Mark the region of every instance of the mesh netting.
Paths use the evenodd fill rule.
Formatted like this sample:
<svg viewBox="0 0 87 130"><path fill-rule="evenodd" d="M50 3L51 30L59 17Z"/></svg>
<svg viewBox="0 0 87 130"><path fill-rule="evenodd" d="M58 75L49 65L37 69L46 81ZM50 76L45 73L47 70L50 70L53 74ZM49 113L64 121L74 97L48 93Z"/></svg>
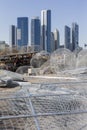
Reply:
<svg viewBox="0 0 87 130"><path fill-rule="evenodd" d="M76 64L76 58L75 54L70 51L66 49L62 48L63 49L59 49L53 52L50 57L50 60L46 61L48 62L46 63L42 66L41 67L40 69L42 70L42 74L46 73L44 74L49 73L57 73L57 72L66 70L75 68Z"/></svg>
<svg viewBox="0 0 87 130"><path fill-rule="evenodd" d="M48 53L44 51L42 51L38 53L33 56L30 62L31 66L22 66L18 68L16 72L21 74L28 73L28 69L31 68L35 74L35 75L42 74L58 74L60 72L69 71L70 69L70 71L72 70L75 74L75 71L79 73L80 69L81 71L83 67L86 70L85 68L87 68L87 60L86 62L87 56L87 50L83 50L78 52L78 56L76 53L77 52L71 52L70 50L63 48L59 49L58 49L51 54ZM37 68L40 68L36 70L34 70ZM70 72L70 74L71 73L73 72ZM36 68L34 69L32 68ZM67 73L69 72L67 72L65 72Z"/></svg>
<svg viewBox="0 0 87 130"><path fill-rule="evenodd" d="M19 89L14 88L5 90L0 89L0 129L3 130L66 130L79 130L81 129L86 130L87 128L87 97L85 92L87 91L86 84L87 86L87 83L81 82L72 82L70 83L66 82L66 86L64 82L60 82L60 84L58 83L54 84L49 83L35 84L30 84L26 83ZM80 86L84 86L83 88Z"/></svg>
<svg viewBox="0 0 87 130"><path fill-rule="evenodd" d="M63 70L62 71L66 69L73 69L71 68L75 67L75 55L73 53L66 49L61 49L57 50L51 55L50 64L55 70L55 72L59 71Z"/></svg>
<svg viewBox="0 0 87 130"><path fill-rule="evenodd" d="M83 50L78 52L78 54L77 56L75 52L71 52L71 51L64 48L61 49L59 49L55 51L51 54L50 59L46 62L40 67L41 74L52 74L50 73L56 74L60 72L72 70L72 73L74 70L74 73L78 71L78 74L80 70L81 72L83 68L85 72L86 71L87 65L87 59L86 61L87 57L87 50ZM66 73L68 73L67 71Z"/></svg>
<svg viewBox="0 0 87 130"><path fill-rule="evenodd" d="M42 51L33 56L30 62L30 65L36 68L38 68L39 67L49 59L49 53L45 51Z"/></svg>
<svg viewBox="0 0 87 130"><path fill-rule="evenodd" d="M16 74L17 73L21 74L28 73L28 69L32 67L29 66L22 66L18 67L18 69L16 70Z"/></svg>
<svg viewBox="0 0 87 130"><path fill-rule="evenodd" d="M63 78L62 76L58 77L53 76L53 77L49 76L45 77L45 76L40 77L38 76L34 77L34 76L25 77L28 81L33 82L33 83L25 82L23 82L23 76L19 74L8 71L0 70L0 80L5 82L10 81L11 86L14 81L18 81L19 86L13 87L11 88L7 87L3 88L1 82L0 83L0 130L87 130L87 74L85 75L83 74L87 72L87 70L82 67L86 66L86 62L84 58L86 58L86 51L81 51L78 55L78 57L75 57L74 54L69 51L65 49L61 49L56 51L51 55L50 61L49 59L42 67L41 67L45 73L49 70L49 71L57 73L57 71L61 70L60 73L63 71L65 74L63 72ZM78 63L77 70L74 70L77 59L81 64L80 68ZM74 77L72 73L78 73L78 77ZM71 76L66 77L65 73L71 73ZM82 77L84 78L82 80L80 73L83 73ZM82 61L80 60L84 59L83 61L85 65L83 65ZM12 80L9 80L9 76L10 78ZM34 83L35 82L39 82L38 83ZM45 67L45 72L44 70Z"/></svg>
<svg viewBox="0 0 87 130"><path fill-rule="evenodd" d="M80 51L77 58L76 67L78 68L82 67L80 68L84 67L87 67L87 59L86 61L87 57L87 50L83 50L81 51Z"/></svg>

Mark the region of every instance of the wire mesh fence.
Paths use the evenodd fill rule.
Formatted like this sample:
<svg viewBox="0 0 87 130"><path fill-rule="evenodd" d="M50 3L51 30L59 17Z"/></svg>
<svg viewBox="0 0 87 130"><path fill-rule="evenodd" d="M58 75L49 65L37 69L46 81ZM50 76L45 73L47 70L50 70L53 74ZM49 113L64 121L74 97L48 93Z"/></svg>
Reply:
<svg viewBox="0 0 87 130"><path fill-rule="evenodd" d="M48 85L48 88L47 88L49 91L53 89L53 91L56 91L56 89L54 89L58 87L58 84L54 84L51 86L52 84L44 84L40 85L38 84L34 84L20 90L19 91L18 93L14 93L14 97L13 95L8 96L10 95L3 95L5 96L0 98L0 130L86 130L87 128L87 98L84 96L74 93L65 93L60 93L58 89L58 93L46 93L40 94L40 89L46 89L46 86L44 85ZM36 90L33 90L32 92L33 87L32 89L33 86ZM33 92L37 90L39 90L37 92L33 93ZM75 83L74 86L76 85ZM36 89L35 87L36 85Z"/></svg>

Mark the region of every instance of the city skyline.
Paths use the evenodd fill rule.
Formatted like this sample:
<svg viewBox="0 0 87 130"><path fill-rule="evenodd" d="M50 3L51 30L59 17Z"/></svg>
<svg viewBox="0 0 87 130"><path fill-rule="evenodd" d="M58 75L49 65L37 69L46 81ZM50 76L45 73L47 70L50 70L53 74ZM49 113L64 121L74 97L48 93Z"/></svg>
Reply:
<svg viewBox="0 0 87 130"><path fill-rule="evenodd" d="M66 25L70 27L71 27L73 22L76 22L79 26L80 31L79 38L80 46L84 46L81 44L87 43L87 37L86 39L87 32L86 25L87 21L86 10L87 1L85 0L66 0L68 1L62 0L49 1L43 0L42 1L38 0L36 3L34 0L31 1L27 0L21 2L21 7L19 2L16 0L15 1L7 0L8 1L1 0L0 3L1 6L0 11L1 20L0 29L2 33L0 35L0 39L1 41L5 40L8 44L9 42L9 26L13 24L14 25L18 24L17 23L16 21L17 17L29 17L29 26L30 26L30 22L32 17L35 16L39 16L40 18L40 14L41 10L46 9L50 9L52 13L52 31L56 29L57 28L59 30L60 34L60 44L64 44L64 26ZM30 34L30 27L29 28L29 36Z"/></svg>

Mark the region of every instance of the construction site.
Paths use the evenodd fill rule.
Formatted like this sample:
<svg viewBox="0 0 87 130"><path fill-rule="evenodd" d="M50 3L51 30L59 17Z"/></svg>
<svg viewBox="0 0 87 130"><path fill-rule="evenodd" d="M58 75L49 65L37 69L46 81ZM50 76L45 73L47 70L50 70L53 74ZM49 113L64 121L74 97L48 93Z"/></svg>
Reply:
<svg viewBox="0 0 87 130"><path fill-rule="evenodd" d="M10 71L6 69L0 69L0 130L87 130L87 63L86 59L87 55L87 50L83 50L79 52L72 52L68 50L63 48L64 49L59 49L50 54L48 52L42 51L32 55L31 59L29 59L29 64L18 67L15 72Z"/></svg>

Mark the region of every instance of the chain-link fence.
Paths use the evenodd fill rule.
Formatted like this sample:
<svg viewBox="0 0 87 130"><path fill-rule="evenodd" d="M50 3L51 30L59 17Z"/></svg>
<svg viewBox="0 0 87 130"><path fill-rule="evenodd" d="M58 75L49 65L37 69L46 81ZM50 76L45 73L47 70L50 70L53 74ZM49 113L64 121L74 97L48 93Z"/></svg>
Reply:
<svg viewBox="0 0 87 130"><path fill-rule="evenodd" d="M28 84L24 86L20 89L13 91L15 89L9 89L8 93L7 95L6 91L3 91L0 97L0 130L86 130L87 128L87 98L85 93L84 93L81 94L82 90L81 85L83 85L85 90L84 89L85 92L87 91L86 87L87 83L79 82L70 83L66 82L66 87L64 83L57 84L59 83L54 84L46 83L48 84L41 83L43 84ZM79 90L77 89L78 87L79 89Z"/></svg>

